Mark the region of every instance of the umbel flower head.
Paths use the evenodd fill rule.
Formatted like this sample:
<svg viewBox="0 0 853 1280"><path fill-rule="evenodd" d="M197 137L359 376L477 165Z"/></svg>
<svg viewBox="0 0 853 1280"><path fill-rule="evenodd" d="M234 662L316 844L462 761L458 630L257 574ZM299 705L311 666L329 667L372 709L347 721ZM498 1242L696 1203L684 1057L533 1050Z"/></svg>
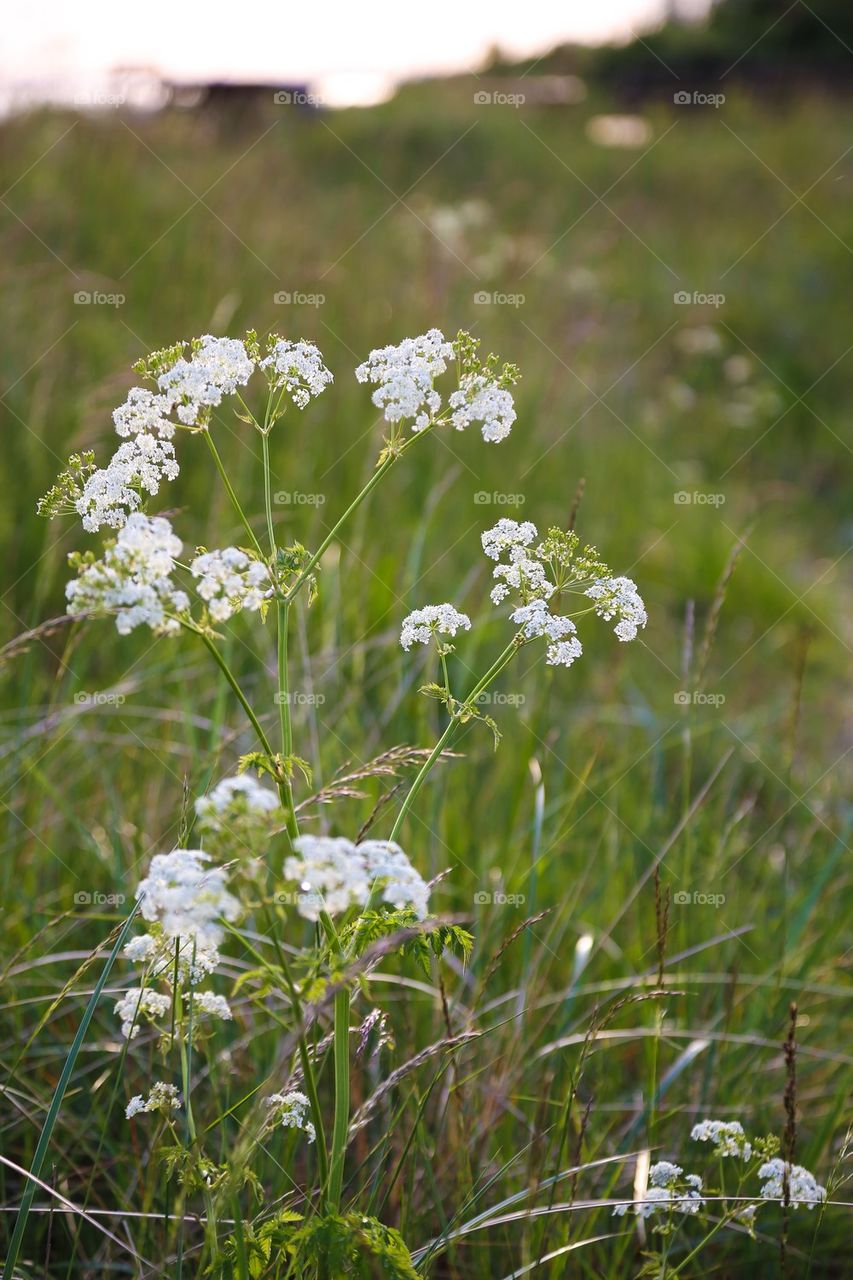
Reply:
<svg viewBox="0 0 853 1280"><path fill-rule="evenodd" d="M216 946L222 937L221 918L232 922L239 915L239 902L226 888L226 872L224 868L207 866L208 855L198 850L177 849L170 853L154 855L148 874L140 883L137 890L141 914L146 921L158 923L166 938L195 939L201 947Z"/></svg>
<svg viewBox="0 0 853 1280"><path fill-rule="evenodd" d="M123 950L124 957L132 962L147 966L155 978L171 983L174 979L177 965L177 977L180 984L196 985L215 970L220 960L218 947L210 943L201 944L196 936L180 937L176 940L165 933L159 925L154 924L151 933L139 935L128 941Z"/></svg>
<svg viewBox="0 0 853 1280"><path fill-rule="evenodd" d="M613 578L593 546L582 547L576 533L553 528L540 541L536 526L530 521L519 522L505 517L481 535L484 553L496 563L492 574L498 584L491 591L492 603L499 604L514 594L518 601L510 619L521 628L524 642L541 636L548 641L546 661L550 664L570 666L582 652L573 618L557 613L553 601L572 595L591 599L594 603L577 612L593 610L604 619L618 618L615 632L621 641L632 640L647 621L646 610L634 583L628 578Z"/></svg>
<svg viewBox="0 0 853 1280"><path fill-rule="evenodd" d="M779 1157L768 1160L758 1168L758 1177L764 1180L760 1192L761 1198L784 1201L786 1195L785 1184L787 1172L787 1195L791 1207L797 1209L803 1204L810 1210L826 1199L826 1188L817 1182L813 1175L805 1168L796 1164L789 1164Z"/></svg>
<svg viewBox="0 0 853 1280"><path fill-rule="evenodd" d="M130 514L142 506L143 494L156 495L163 480L175 480L180 472L172 444L153 435L142 433L120 445L106 468L96 470L87 478L75 505L77 513L81 516L84 529L94 533L104 526L119 529L125 525Z"/></svg>
<svg viewBox="0 0 853 1280"><path fill-rule="evenodd" d="M709 1142L714 1143L714 1155L722 1158L729 1157L739 1157L747 1161L752 1153L752 1145L747 1139L741 1124L736 1121L729 1122L709 1120L703 1120L692 1127L691 1138L696 1141Z"/></svg>
<svg viewBox="0 0 853 1280"><path fill-rule="evenodd" d="M400 643L403 649L408 651L414 643L429 644L435 634L455 636L460 629L471 630L471 621L467 615L458 611L449 602L438 605L429 605L412 612L403 620L400 637Z"/></svg>
<svg viewBox="0 0 853 1280"><path fill-rule="evenodd" d="M347 839L302 834L292 842L296 853L286 859L284 869L286 878L299 884L299 892L296 896L297 910L306 919L317 921L324 910L332 915L341 913L354 906L365 906L375 885L381 889L381 900L397 909L412 907L420 919L428 914L429 888L401 848L392 841L373 840L355 844Z"/></svg>
<svg viewBox="0 0 853 1280"><path fill-rule="evenodd" d="M115 615L117 631L126 635L137 626L147 625L157 634L174 635L180 630L180 624L176 616L190 609L187 594L176 588L170 577L182 548L181 542L173 533L168 519L133 513L120 531L114 544L108 545L101 560L72 552L68 562L78 569L78 577L67 584L66 594L69 615L76 616L89 612Z"/></svg>
<svg viewBox="0 0 853 1280"><path fill-rule="evenodd" d="M160 390L171 403L180 422L192 426L204 425L212 407L220 405L223 395L232 393L249 381L255 367L242 340L206 335L192 341L190 359L180 356L169 364L168 358L174 351L155 353L154 359L165 356L167 366L157 375L157 383ZM180 344L178 350L186 345Z"/></svg>
<svg viewBox="0 0 853 1280"><path fill-rule="evenodd" d="M310 1144L316 1139L315 1126L308 1117L310 1113L309 1099L303 1092L295 1091L273 1094L263 1100L267 1110L267 1123L271 1126L275 1125L304 1131Z"/></svg>
<svg viewBox="0 0 853 1280"><path fill-rule="evenodd" d="M453 342L448 342L440 330L434 328L421 335L370 352L369 358L355 369L357 381L371 383L376 387L371 398L389 423L411 420L413 432L421 432L438 420L442 401L434 381L446 372L449 363L456 359L460 369L459 385L448 399L449 416L440 418L461 431L471 424L479 423L484 440L496 443L507 436L516 417L512 395L508 389L518 380L518 369L506 364L499 370L497 357L491 354L484 364L477 358L478 340L461 331Z"/></svg>
<svg viewBox="0 0 853 1280"><path fill-rule="evenodd" d="M195 806L199 829L207 841L222 849L258 849L263 848L276 826L284 820L284 814L277 794L263 785L249 773L243 773L223 779L206 795L196 799Z"/></svg>
<svg viewBox="0 0 853 1280"><path fill-rule="evenodd" d="M159 1081L154 1083L147 1098L137 1095L131 1098L126 1108L125 1116L129 1119L138 1114L155 1112L159 1112L164 1115L168 1115L180 1108L177 1088L173 1085Z"/></svg>
<svg viewBox="0 0 853 1280"><path fill-rule="evenodd" d="M441 397L434 387L434 379L446 371L448 362L453 358L453 347L435 327L419 337L404 339L400 344L372 350L367 360L355 369L357 381L373 383L376 388L371 397L374 404L384 411L384 418L391 423L411 419L414 431L424 430L441 407Z"/></svg>
<svg viewBox="0 0 853 1280"><path fill-rule="evenodd" d="M648 1184L642 1198L631 1205L623 1204L614 1207L613 1216L624 1216L631 1207L636 1216L647 1218L658 1212L670 1213L674 1211L691 1215L697 1214L704 1204L702 1193L702 1179L697 1175L690 1174L683 1176L683 1168L668 1161L662 1161L650 1166L648 1178Z"/></svg>
<svg viewBox="0 0 853 1280"><path fill-rule="evenodd" d="M333 380L333 375L325 366L320 352L315 344L302 340L295 342L273 337L269 345L269 354L259 362L259 368L264 371L272 389L285 389L296 406L301 409L306 408L312 398L320 395Z"/></svg>
<svg viewBox="0 0 853 1280"><path fill-rule="evenodd" d="M198 581L197 592L207 604L211 618L216 622L223 622L240 610L257 611L271 595L272 585L268 569L262 562L249 556L245 551L235 547L227 547L223 549L204 552L195 557L190 565L190 572Z"/></svg>

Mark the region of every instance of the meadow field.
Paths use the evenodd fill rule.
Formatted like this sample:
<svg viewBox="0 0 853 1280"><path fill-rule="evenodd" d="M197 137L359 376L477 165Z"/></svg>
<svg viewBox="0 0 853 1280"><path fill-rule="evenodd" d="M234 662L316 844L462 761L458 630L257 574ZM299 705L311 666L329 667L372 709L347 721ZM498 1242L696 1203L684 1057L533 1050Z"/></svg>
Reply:
<svg viewBox="0 0 853 1280"><path fill-rule="evenodd" d="M429 601L452 600L475 624L447 661L459 684L487 668L506 640L479 535L502 517L573 528L643 593L649 624L631 646L600 625L571 671L550 667L533 645L496 685L487 709L503 739L472 718L417 797L400 839L432 889L432 910L472 932L473 952L420 969L414 960L384 957L352 1000L356 1023L375 1005L387 1014L388 1046L352 1061L352 1113L377 1094L349 1143L341 1201L400 1230L420 1275L476 1280L520 1276L841 1276L849 1273L850 919L849 701L853 210L849 197L853 102L826 97L758 101L734 89L717 108L661 103L645 111L647 137L631 148L596 143L587 121L619 107L592 98L570 109L496 101L497 82L469 79L409 86L385 106L317 113L283 102L239 121L203 111L39 113L0 125L2 600L2 947L0 1232L6 1249L40 1134L82 1015L151 855L181 842L191 801L256 745L228 685L197 644L64 619L67 553L95 545L74 520L37 518L36 505L72 451L113 448L111 413L137 379L130 366L150 351L199 334L277 333L316 342L336 380L304 413L289 412L268 439L278 541L316 549L375 467L387 425L352 371L372 350L433 328L468 331L521 370L512 435L493 449L475 431L439 433L388 473L321 558L317 600L295 604L290 628L294 750L314 772L293 780L298 802L398 745L430 749L446 724L446 708L417 691L436 676L427 651L400 649L402 617ZM113 1008L134 970L117 959L73 1064L13 1274L22 1277L201 1275L203 1201L165 1181L146 1128L125 1119L127 1101L159 1073L155 1036L122 1042ZM693 1256L708 1228L688 1220L661 1248L642 1219L612 1215L644 1157L699 1169L690 1127L709 1116L782 1137L828 1192L816 1209L761 1208L754 1229L731 1222ZM244 1102L279 1064L290 1011L280 991L253 986L254 956L269 940L260 919L225 943L219 986L235 1010L198 1057L192 1092L218 1163L238 1147ZM175 514L190 547L246 541L197 436L185 438L179 479L148 508ZM267 1143L254 1168L261 1192L234 1191L219 1225L285 1208L309 1215L314 1151L284 1134ZM237 616L225 630L224 652L270 733L277 724L275 642L270 628ZM257 437L230 416L213 413L219 451L258 536L266 529ZM394 779L372 776L337 804L310 811L311 830L354 835ZM277 914L284 948L298 948L307 924L283 907ZM320 1105L332 1107L332 1064L318 1051ZM287 1270L248 1270L240 1248L220 1275L285 1276ZM324 1008L314 1029L320 1042L332 1025Z"/></svg>

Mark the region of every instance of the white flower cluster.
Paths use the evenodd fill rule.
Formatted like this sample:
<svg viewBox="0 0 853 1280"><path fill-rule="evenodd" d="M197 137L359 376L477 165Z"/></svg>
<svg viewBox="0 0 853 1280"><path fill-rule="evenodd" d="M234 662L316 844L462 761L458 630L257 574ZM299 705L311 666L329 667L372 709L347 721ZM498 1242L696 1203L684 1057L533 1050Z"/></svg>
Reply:
<svg viewBox="0 0 853 1280"><path fill-rule="evenodd" d="M324 365L322 356L315 344L305 341L293 342L279 338L266 358L260 361L259 367L266 372L271 386L276 389L285 388L296 406L304 410L312 396L318 396L333 380L333 375Z"/></svg>
<svg viewBox="0 0 853 1280"><path fill-rule="evenodd" d="M149 989L129 988L115 1004L115 1012L120 1018L122 1035L127 1039L136 1037L141 1029L140 1020L144 1018L152 1022L167 1015L172 1009L172 995Z"/></svg>
<svg viewBox="0 0 853 1280"><path fill-rule="evenodd" d="M178 418L184 425L197 425L202 414L208 409L219 405L224 394L233 394L237 387L247 384L255 367L241 340L204 335L189 359L182 357L158 377L158 386L176 412Z"/></svg>
<svg viewBox="0 0 853 1280"><path fill-rule="evenodd" d="M298 883L297 910L306 919L317 921L324 910L330 914L338 914L353 906L365 906L375 883L381 886L382 900L395 908L412 907L420 919L428 914L429 887L397 844L391 841L371 840L356 844L345 838L302 835L292 842L297 855L286 858L284 872L287 878Z"/></svg>
<svg viewBox="0 0 853 1280"><path fill-rule="evenodd" d="M106 550L102 560L82 565L76 579L66 585L69 615L76 616L86 612L115 613L117 631L124 635L141 625L148 625L157 634L176 634L181 626L174 616L190 608L186 593L175 588L170 576L182 547L180 540L173 534L169 521L161 517L149 518L138 512L130 516L114 544Z"/></svg>
<svg viewBox="0 0 853 1280"><path fill-rule="evenodd" d="M714 1155L720 1157L740 1157L745 1160L749 1159L752 1152L752 1145L747 1139L741 1124L736 1121L729 1122L708 1120L704 1120L691 1128L691 1140L714 1143Z"/></svg>
<svg viewBox="0 0 853 1280"><path fill-rule="evenodd" d="M703 1207L702 1180L698 1175L687 1175L682 1178L683 1171L681 1167L667 1161L660 1161L649 1169L648 1185L641 1200L635 1201L632 1205L624 1204L615 1206L612 1213L616 1216L624 1216L631 1207L637 1216L647 1218L656 1212L675 1211L693 1215Z"/></svg>
<svg viewBox="0 0 853 1280"><path fill-rule="evenodd" d="M137 436L141 434L152 434L166 440L172 439L176 429L174 424L167 416L173 408L173 402L170 396L157 394L146 388L134 387L129 392L125 403L114 410L112 415L116 433L121 437Z"/></svg>
<svg viewBox="0 0 853 1280"><path fill-rule="evenodd" d="M201 1013L224 1020L231 1020L233 1016L227 1000L222 996L209 991L194 991L191 996L192 1005L194 1014Z"/></svg>
<svg viewBox="0 0 853 1280"><path fill-rule="evenodd" d="M166 1115L180 1108L177 1088L173 1085L158 1081L154 1083L147 1098L137 1094L131 1098L127 1106L125 1113L127 1120L138 1114L159 1111Z"/></svg>
<svg viewBox="0 0 853 1280"><path fill-rule="evenodd" d="M284 1094L278 1093L271 1095L264 1100L264 1104L268 1109L268 1123L304 1131L309 1143L315 1142L316 1133L315 1126L308 1118L310 1107L309 1100L304 1093L297 1091L290 1091Z"/></svg>
<svg viewBox="0 0 853 1280"><path fill-rule="evenodd" d="M171 981L174 976L176 959L179 982L196 985L215 970L220 960L218 946L208 943L202 945L195 936L174 939L161 932L156 934L145 934L132 938L123 949L124 957L132 962L149 966L153 969L155 977Z"/></svg>
<svg viewBox="0 0 853 1280"><path fill-rule="evenodd" d="M526 638L546 637L548 642L546 661L548 665L562 665L568 667L583 653L582 645L576 636L576 627L571 618L550 614L545 600L535 599L528 604L520 606L511 614L511 619L516 625L523 626Z"/></svg>
<svg viewBox="0 0 853 1280"><path fill-rule="evenodd" d="M435 633L455 636L459 629L470 630L471 622L467 615L458 611L449 602L438 605L429 605L409 613L403 621L400 636L400 643L403 649L408 651L413 643L428 644Z"/></svg>
<svg viewBox="0 0 853 1280"><path fill-rule="evenodd" d="M255 611L260 608L271 592L271 580L266 566L235 546L201 553L190 563L190 572L198 581L198 593L208 605L211 618L217 622L224 622L240 609Z"/></svg>
<svg viewBox="0 0 853 1280"><path fill-rule="evenodd" d="M602 578L587 588L585 594L595 602L595 613L607 622L614 617L618 618L614 631L620 641L629 641L635 638L639 628L645 627L647 620L647 613L635 583L628 577Z"/></svg>
<svg viewBox="0 0 853 1280"><path fill-rule="evenodd" d="M817 1182L813 1175L801 1165L789 1164L777 1156L761 1165L758 1170L758 1177L765 1180L760 1191L761 1198L784 1201L785 1195L784 1187L786 1168L788 1175L788 1191L790 1206L795 1209L804 1204L809 1210L826 1199L826 1188Z"/></svg>
<svg viewBox="0 0 853 1280"><path fill-rule="evenodd" d="M446 371L447 364L453 357L453 348L438 329L432 329L423 335L371 351L369 358L355 369L356 379L362 383L369 382L377 386L372 395L372 402L384 411L384 417L389 423L412 419L414 432L420 431L427 427L441 406L441 397L434 387L434 379Z"/></svg>
<svg viewBox="0 0 853 1280"><path fill-rule="evenodd" d="M222 842L252 847L269 836L276 823L284 818L277 794L265 787L249 773L238 773L230 778L224 778L206 795L196 800L196 813L199 818L199 828L206 838L213 838L214 843Z"/></svg>
<svg viewBox="0 0 853 1280"><path fill-rule="evenodd" d="M492 574L499 584L491 591L491 599L494 604L500 604L514 589L525 600L536 599L547 600L554 592L554 586L549 580L543 564L528 550L538 535L537 527L530 521L520 522L504 517L492 528L481 535L483 550L488 557L498 562ZM507 563L499 563L505 554L507 558Z"/></svg>
<svg viewBox="0 0 853 1280"><path fill-rule="evenodd" d="M96 470L89 476L75 505L84 527L88 532L96 532L104 525L118 530L124 526L130 514L138 509L142 502L142 493L157 494L162 480L173 480L180 474L173 445L150 434L140 434L120 445L106 468Z"/></svg>
<svg viewBox="0 0 853 1280"><path fill-rule="evenodd" d="M451 424L459 431L474 423L482 423L481 434L486 442L499 442L507 437L517 416L512 395L509 391L499 386L481 373L472 373L464 376L459 389L450 395L448 403L452 411Z"/></svg>
<svg viewBox="0 0 853 1280"><path fill-rule="evenodd" d="M166 854L157 854L152 860L148 874L140 883L137 890L141 914L146 921L158 923L167 938L195 939L200 947L215 947L221 939L223 930L217 922L220 918L233 922L239 913L239 902L226 888L226 870L220 867L207 867L208 855L200 851L179 849Z"/></svg>

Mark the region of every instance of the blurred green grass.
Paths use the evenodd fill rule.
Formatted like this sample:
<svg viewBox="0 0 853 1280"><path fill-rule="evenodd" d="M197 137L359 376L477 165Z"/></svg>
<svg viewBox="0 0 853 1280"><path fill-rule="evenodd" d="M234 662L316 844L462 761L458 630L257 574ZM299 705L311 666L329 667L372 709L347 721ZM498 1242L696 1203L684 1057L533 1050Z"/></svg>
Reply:
<svg viewBox="0 0 853 1280"><path fill-rule="evenodd" d="M525 702L493 708L505 737L496 755L482 729L465 733L465 760L445 769L419 800L406 845L429 872L453 869L436 895L441 908L472 918L478 941L470 975L456 977L455 1014L510 1019L463 1059L453 1090L463 1101L432 1188L417 1175L391 1206L413 1246L432 1235L473 1176L485 1179L530 1142L549 1173L540 1130L559 1113L577 1050L538 1053L562 1035L584 1032L601 993L657 972L651 866L658 855L672 890L726 894L724 906L672 906L668 1013L656 1066L643 1038L602 1044L586 1067L584 1099L595 1099L582 1153L588 1159L648 1141L680 1154L693 1116L710 1110L778 1131L782 1125L780 1044L792 997L802 1013L800 1159L826 1178L837 1153L849 1064L842 956L849 939L848 813L843 804L849 622L849 301L853 215L846 193L852 104L817 98L781 108L732 95L719 112L655 107L646 149L603 149L586 138L585 119L608 106L595 100L569 111L473 105L473 81L410 87L382 108L313 116L282 107L238 129L203 113L85 118L50 113L5 123L0 131L3 452L4 640L62 611L66 551L90 544L78 526L38 522L33 507L72 449L112 450L110 412L134 380L128 366L148 349L197 333L272 329L318 341L337 383L301 417L293 409L272 437L276 490L323 499L279 505L282 534L313 546L373 468L383 429L351 370L372 348L430 327L467 328L523 370L513 437L496 449L472 433L428 441L379 488L323 567L320 601L298 620L294 684L326 701L296 710L297 746L323 778L398 741L432 744L439 712L415 694L424 672L395 643L401 616L431 599L452 599L484 624L453 658L462 683L500 650L505 624L489 618L479 532L507 513L545 524L566 520L583 476L578 529L639 584L651 616L641 644L628 647L590 628L584 660L567 675L531 658L504 688ZM4 855L1 876L6 945L20 973L4 1014L2 1065L10 1070L44 1006L108 927L103 913L74 907L74 890L132 893L140 860L177 837L184 783L197 792L250 742L220 685L189 644L125 640L103 625L36 638L3 668ZM169 491L186 544L218 544L238 535L197 441L184 441L181 479ZM24 1110L4 1122L4 1144L23 1164L75 1020L63 1005L25 1057ZM68 1178L74 1195L88 1182L90 1092L112 1088L114 1028L107 1008L65 1119L65 1150L83 1142ZM215 429L236 485L261 524L258 448L245 426L222 416ZM400 1046L419 1045L443 1034L439 1001L387 984ZM231 655L272 721L273 656L267 639L238 620ZM732 548L749 531L727 587L703 688L724 703L677 705L677 691L696 689L697 650ZM455 1252L452 1275L503 1275L522 1238L495 1233ZM712 1044L670 1086L656 1120L640 1101L689 1044L710 1031ZM94 1183L97 1204L116 1205L134 1162L118 1140ZM830 1274L844 1211L829 1211L815 1249L814 1274ZM491 959L527 913L554 910L507 953L481 993ZM233 1093L272 1052L274 1036L256 1029ZM541 840L533 849L533 759L545 785ZM527 1156L492 1188L488 1204L526 1183ZM577 984L571 981L577 939L592 934L593 957ZM483 889L525 895L523 907L475 904ZM683 671L688 601L697 616L692 675ZM726 295L721 307L674 304L677 291ZM738 1238L717 1245L720 1267L750 1256ZM125 295L121 306L75 304L77 291ZM88 707L75 694L119 690L121 705ZM275 303L280 291L324 296L322 306ZM342 832L365 815L354 803L333 817ZM441 1140L439 1119L420 1138L422 1158ZM677 492L722 496L721 504L675 502ZM619 1021L648 1035L652 1010ZM794 1243L807 1250L812 1222L798 1221ZM583 1228L610 1230L604 1210ZM524 301L477 303L478 292Z"/></svg>

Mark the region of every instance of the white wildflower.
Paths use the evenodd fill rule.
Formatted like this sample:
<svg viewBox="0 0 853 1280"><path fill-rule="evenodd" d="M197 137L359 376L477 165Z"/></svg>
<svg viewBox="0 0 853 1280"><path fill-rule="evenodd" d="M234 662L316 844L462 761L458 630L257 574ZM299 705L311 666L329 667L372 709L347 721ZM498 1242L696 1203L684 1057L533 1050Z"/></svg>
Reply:
<svg viewBox="0 0 853 1280"><path fill-rule="evenodd" d="M143 500L143 493L156 495L163 480L173 480L180 474L173 445L150 434L140 434L120 445L106 468L96 470L86 479L82 492L74 504L84 526L88 532L96 532L103 526L119 529L125 525L130 514L139 508Z"/></svg>
<svg viewBox="0 0 853 1280"><path fill-rule="evenodd" d="M241 340L204 335L199 341L198 349L194 351L189 359L179 358L173 366L158 377L158 387L175 402L178 419L186 425L199 425L206 410L220 404L224 394L232 394L238 387L247 384L255 367Z"/></svg>
<svg viewBox="0 0 853 1280"><path fill-rule="evenodd" d="M413 431L420 431L427 427L440 408L441 399L433 384L435 377L445 372L449 361L453 358L453 348L438 329L431 329L425 334L405 340L396 346L391 345L371 351L367 360L355 370L357 381L373 383L377 387L372 396L373 403L384 411L385 420L392 423L402 420L413 420Z"/></svg>
<svg viewBox="0 0 853 1280"><path fill-rule="evenodd" d="M169 396L157 394L146 388L134 387L129 392L125 403L114 410L112 415L116 432L119 436L128 437L144 434L152 434L167 440L173 437L176 429L174 423L167 416L173 408L173 399Z"/></svg>
<svg viewBox="0 0 853 1280"><path fill-rule="evenodd" d="M154 1083L146 1099L141 1095L134 1096L128 1103L125 1114L128 1119L138 1114L159 1111L166 1115L180 1108L177 1089L174 1085L158 1081Z"/></svg>
<svg viewBox="0 0 853 1280"><path fill-rule="evenodd" d="M253 559L237 547L227 547L199 554L190 564L190 572L198 581L198 594L207 602L211 617L217 622L225 621L241 609L257 611L272 592L269 571L261 561Z"/></svg>
<svg viewBox="0 0 853 1280"><path fill-rule="evenodd" d="M409 613L403 621L400 637L400 643L404 650L409 650L413 643L428 644L435 633L455 636L459 629L470 630L471 622L467 615L458 611L449 602L438 605L429 605Z"/></svg>
<svg viewBox="0 0 853 1280"><path fill-rule="evenodd" d="M168 1014L172 1007L172 996L149 989L131 988L115 1003L115 1012L121 1020L121 1033L126 1038L134 1038L140 1031L140 1020L144 1018L152 1022Z"/></svg>
<svg viewBox="0 0 853 1280"><path fill-rule="evenodd" d="M157 935L148 934L140 935L130 940L123 949L124 957L132 962L153 967L156 977L171 981L174 977L177 948L178 981L196 985L216 969L220 961L219 949L211 943L201 944L196 935L176 940L162 933Z"/></svg>
<svg viewBox="0 0 853 1280"><path fill-rule="evenodd" d="M158 634L177 634L181 625L173 615L188 611L189 601L185 593L175 588L170 576L182 546L167 519L134 513L120 531L116 543L106 549L102 560L82 564L77 578L66 585L69 615L76 616L85 612L114 613L119 634L127 634L139 625L147 625Z"/></svg>
<svg viewBox="0 0 853 1280"><path fill-rule="evenodd" d="M549 641L546 657L547 664L570 666L583 652L580 642L576 636L576 627L571 618L550 614L545 600L535 599L530 602L517 608L511 615L511 620L517 625L523 625L525 638L547 637Z"/></svg>
<svg viewBox="0 0 853 1280"><path fill-rule="evenodd" d="M813 1175L804 1167L794 1164L788 1164L780 1158L776 1157L761 1165L757 1176L765 1181L760 1191L761 1198L784 1201L785 1195L784 1187L786 1168L788 1175L788 1194L790 1206L795 1209L803 1205L812 1210L815 1204L826 1200L826 1188L817 1182Z"/></svg>
<svg viewBox="0 0 853 1280"><path fill-rule="evenodd" d="M195 938L199 947L215 947L222 937L222 929L216 922L221 918L232 922L239 914L239 902L226 888L226 870L220 867L206 867L207 855L198 850L175 850L167 854L157 854L152 860L148 874L139 884L137 893L143 918L159 924L167 938Z"/></svg>
<svg viewBox="0 0 853 1280"><path fill-rule="evenodd" d="M714 1154L719 1157L737 1156L748 1160L752 1152L752 1145L746 1138L742 1125L736 1121L729 1122L708 1120L695 1124L691 1131L691 1139L696 1141L713 1142L715 1147Z"/></svg>
<svg viewBox="0 0 853 1280"><path fill-rule="evenodd" d="M647 613L635 583L627 577L598 578L584 593L595 602L595 613L607 622L614 617L618 619L614 632L621 641L630 641L636 637L638 629L645 627L647 620Z"/></svg>
<svg viewBox="0 0 853 1280"><path fill-rule="evenodd" d="M268 1123L279 1124L283 1127L305 1131L309 1143L314 1142L316 1135L315 1126L308 1118L310 1107L309 1099L304 1093L297 1091L290 1091L284 1094L278 1093L271 1095L264 1100L264 1104L268 1109Z"/></svg>
<svg viewBox="0 0 853 1280"><path fill-rule="evenodd" d="M285 388L296 406L304 410L312 397L318 396L333 380L333 375L324 365L322 356L315 344L305 341L292 342L281 338L275 344L266 358L260 361L259 367L266 371L271 387L275 389Z"/></svg>
<svg viewBox="0 0 853 1280"><path fill-rule="evenodd" d="M284 820L278 795L247 773L224 778L206 795L199 798L194 802L200 830L215 846L239 846L243 849L261 848L266 842L277 824Z"/></svg>
<svg viewBox="0 0 853 1280"><path fill-rule="evenodd" d="M459 389L450 395L448 403L453 412L451 418L452 425L458 430L463 430L472 423L480 422L483 439L488 442L498 442L509 436L516 414L512 394L481 373L470 373L463 377Z"/></svg>
<svg viewBox="0 0 853 1280"><path fill-rule="evenodd" d="M659 1211L675 1211L692 1215L698 1213L705 1203L702 1194L702 1179L697 1175L687 1175L682 1178L683 1171L681 1167L667 1161L661 1161L650 1167L647 1187L641 1199L630 1204L617 1205L613 1210L614 1216L624 1216L630 1208L638 1217L647 1218Z"/></svg>
<svg viewBox="0 0 853 1280"><path fill-rule="evenodd" d="M233 1016L229 1003L224 997L209 991L197 991L192 993L192 1002L194 1015L200 1012L206 1015L224 1020L231 1020Z"/></svg>
<svg viewBox="0 0 853 1280"><path fill-rule="evenodd" d="M303 835L294 840L295 855L286 860L284 869L285 877L298 883L297 910L307 919L317 921L323 909L330 914L338 914L353 906L365 906L375 883L380 887L382 900L398 909L409 906L422 918L428 913L429 888L403 851L396 843L388 841L365 841L357 845L348 839Z"/></svg>
<svg viewBox="0 0 853 1280"><path fill-rule="evenodd" d="M539 534L536 527L531 521L520 522L507 518L501 518L495 526L480 535L485 554L494 560L499 560L503 553L515 547L529 547Z"/></svg>

